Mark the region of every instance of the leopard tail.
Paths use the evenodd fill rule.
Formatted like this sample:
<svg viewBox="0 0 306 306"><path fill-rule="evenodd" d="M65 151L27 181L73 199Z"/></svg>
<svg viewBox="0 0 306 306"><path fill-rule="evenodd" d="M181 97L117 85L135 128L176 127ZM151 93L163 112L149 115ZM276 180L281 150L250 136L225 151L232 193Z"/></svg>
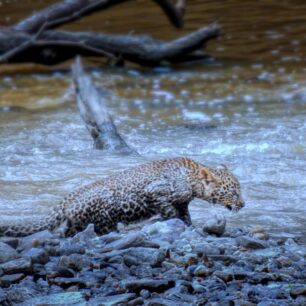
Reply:
<svg viewBox="0 0 306 306"><path fill-rule="evenodd" d="M40 231L44 230L48 230L52 231L61 224L64 220L64 214L63 210L56 207L51 214L44 218L30 222L22 224L0 225L0 237L3 236L20 237L27 236Z"/></svg>

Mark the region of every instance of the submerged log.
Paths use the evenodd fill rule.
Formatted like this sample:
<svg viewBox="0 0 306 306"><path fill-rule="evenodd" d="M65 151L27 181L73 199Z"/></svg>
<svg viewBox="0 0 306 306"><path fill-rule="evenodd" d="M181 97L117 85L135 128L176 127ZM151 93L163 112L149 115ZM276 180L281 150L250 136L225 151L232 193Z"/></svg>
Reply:
<svg viewBox="0 0 306 306"><path fill-rule="evenodd" d="M219 26L215 23L209 25L182 37L168 42L159 41L145 35L115 35L91 32L72 32L51 30L61 25L68 23L94 11L104 9L129 0L65 0L37 12L13 26L0 28L0 62L31 62L49 65L56 64L79 55L88 56L101 56L110 58L116 63L126 60L147 66L155 66L164 63L178 62L185 60L194 51L202 48L206 42L219 35ZM183 17L185 6L185 0L154 0L176 26L182 26Z"/></svg>
<svg viewBox="0 0 306 306"><path fill-rule="evenodd" d="M83 68L79 56L72 67L73 77L76 93L76 99L79 110L88 130L90 133L94 141L94 145L96 149L102 149L107 151L125 154L138 154L135 150L129 147L120 135L112 119L107 110L106 101L108 95L105 91L96 89L90 77L86 75Z"/></svg>

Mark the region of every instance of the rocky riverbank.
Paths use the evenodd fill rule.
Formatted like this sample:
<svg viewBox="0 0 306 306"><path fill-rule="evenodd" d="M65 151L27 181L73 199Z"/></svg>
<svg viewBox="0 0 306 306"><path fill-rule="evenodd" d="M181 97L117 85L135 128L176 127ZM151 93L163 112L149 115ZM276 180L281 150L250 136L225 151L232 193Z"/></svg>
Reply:
<svg viewBox="0 0 306 306"><path fill-rule="evenodd" d="M282 305L306 305L306 246L298 237L271 236L262 228L256 228L228 230L223 233L224 225L217 219L217 225L211 224L204 227L205 233L198 229L188 228L178 218L146 225L141 228L110 233L103 236L96 236L92 225L72 238L63 238L45 231L20 239L0 237L0 306L17 305L21 306L46 305L165 305L169 306L200 305L242 305L246 306L257 305L263 306ZM220 235L207 234L214 232Z"/></svg>

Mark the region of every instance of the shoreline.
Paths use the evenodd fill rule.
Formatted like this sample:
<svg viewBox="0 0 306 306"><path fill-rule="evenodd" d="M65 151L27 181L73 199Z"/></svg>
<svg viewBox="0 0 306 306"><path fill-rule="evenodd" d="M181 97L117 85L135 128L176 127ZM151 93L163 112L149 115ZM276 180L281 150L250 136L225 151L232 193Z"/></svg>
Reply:
<svg viewBox="0 0 306 306"><path fill-rule="evenodd" d="M262 228L240 228L224 230L225 226L217 235L211 235L198 228L186 227L182 220L171 219L115 232L100 236L96 235L91 224L83 231L70 238L60 238L59 235L44 231L22 238L0 237L0 304L5 306L14 305L26 306L31 305L174 305L243 305L247 306L302 305L306 305L306 246L299 237L291 238L271 235Z"/></svg>

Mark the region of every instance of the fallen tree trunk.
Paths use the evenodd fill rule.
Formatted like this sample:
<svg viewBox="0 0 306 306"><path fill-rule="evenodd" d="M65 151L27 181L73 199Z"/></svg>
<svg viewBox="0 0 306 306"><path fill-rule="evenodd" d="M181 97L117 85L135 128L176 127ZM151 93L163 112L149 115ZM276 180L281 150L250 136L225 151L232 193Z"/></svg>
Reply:
<svg viewBox="0 0 306 306"><path fill-rule="evenodd" d="M90 77L85 74L79 56L73 66L72 65L73 78L75 86L76 98L77 104L81 115L94 141L94 147L97 149L124 154L138 154L135 150L129 147L120 135L111 117L108 112L106 103L107 93L100 90L98 91Z"/></svg>
<svg viewBox="0 0 306 306"><path fill-rule="evenodd" d="M164 63L178 62L188 56L192 56L192 52L202 48L206 42L219 35L219 26L215 23L172 41L166 42L156 40L148 36L140 35L115 35L91 32L73 32L50 30L64 23L68 23L94 11L103 9L128 0L65 0L36 13L11 27L0 28L0 62L31 62L49 65L60 63L77 55L90 56L101 56L110 58L116 63L126 60L145 66L155 66ZM182 25L185 4L185 0L152 0L160 5L166 14L174 24L178 26Z"/></svg>

